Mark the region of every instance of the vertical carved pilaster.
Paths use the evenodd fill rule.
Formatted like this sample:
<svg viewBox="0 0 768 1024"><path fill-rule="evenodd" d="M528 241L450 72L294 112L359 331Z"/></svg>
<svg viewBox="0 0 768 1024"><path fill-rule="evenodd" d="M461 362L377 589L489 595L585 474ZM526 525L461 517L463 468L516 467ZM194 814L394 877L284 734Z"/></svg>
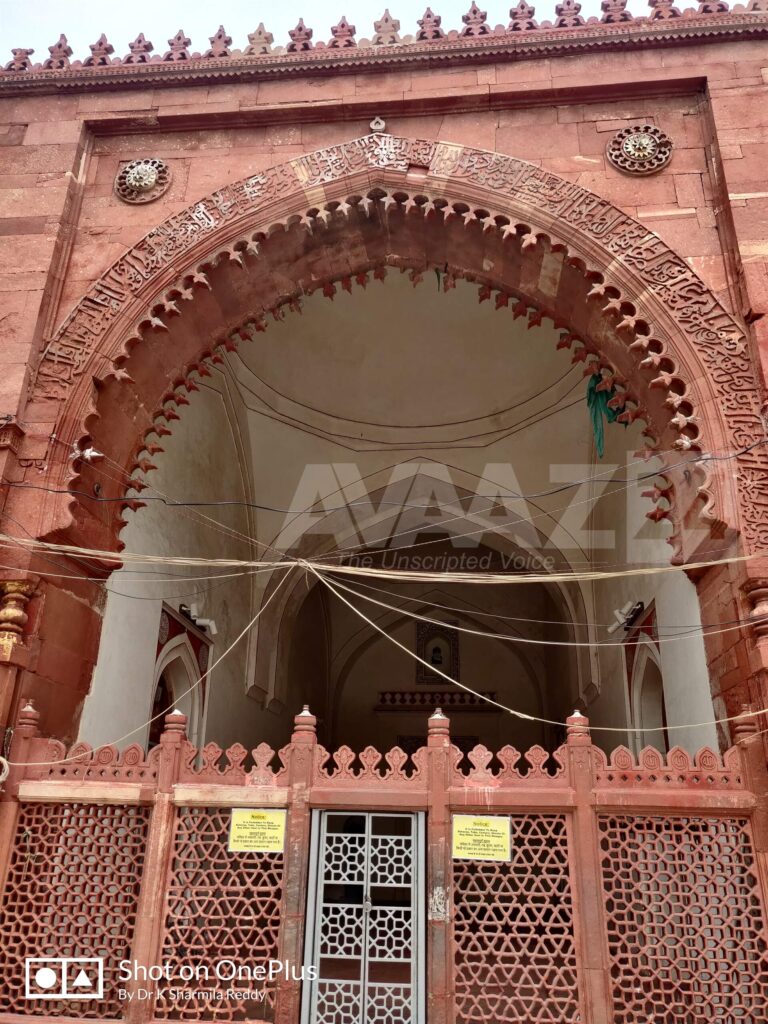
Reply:
<svg viewBox="0 0 768 1024"><path fill-rule="evenodd" d="M144 870L137 911L137 922L132 945L131 956L142 968L160 962L164 917L164 908L174 853L174 834L176 823L176 809L173 798L173 786L178 781L183 746L186 741L187 717L175 709L164 718L164 728L160 740L157 787L145 852ZM126 1007L125 1024L146 1024L153 1016L156 995L148 999L139 997L140 981L133 980L125 984L132 996Z"/></svg>
<svg viewBox="0 0 768 1024"><path fill-rule="evenodd" d="M588 719L576 710L567 720L567 745L570 779L574 800L574 808L570 825L571 875L576 904L582 908L577 918L577 947L580 953L586 1019L595 1023L613 1020L610 981L610 969L601 864L601 851L598 818L593 801L594 785L593 749Z"/></svg>
<svg viewBox="0 0 768 1024"><path fill-rule="evenodd" d="M14 837L21 804L17 799L19 782L24 778L27 771L26 763L34 758L30 756L30 746L39 735L40 714L29 699L18 713L9 758L11 764L8 778L0 789L0 893L4 892L7 875L10 865L14 844Z"/></svg>
<svg viewBox="0 0 768 1024"><path fill-rule="evenodd" d="M309 869L310 831L311 816L310 793L314 778L317 720L307 705L294 719L294 729L290 743L287 763L290 798L284 853L283 897L279 943L280 959L296 964L302 964L304 944L304 926ZM300 981L282 974L277 983L275 1012L274 1016L275 1024L295 1024L299 1019L301 988Z"/></svg>
<svg viewBox="0 0 768 1024"><path fill-rule="evenodd" d="M453 866L451 840L451 810L449 796L451 780L451 749L450 720L438 708L428 720L427 752L428 758L429 813L427 817L427 947L429 954L427 967L428 1019L435 1024L447 1024L454 1020L454 943L452 923L453 881Z"/></svg>

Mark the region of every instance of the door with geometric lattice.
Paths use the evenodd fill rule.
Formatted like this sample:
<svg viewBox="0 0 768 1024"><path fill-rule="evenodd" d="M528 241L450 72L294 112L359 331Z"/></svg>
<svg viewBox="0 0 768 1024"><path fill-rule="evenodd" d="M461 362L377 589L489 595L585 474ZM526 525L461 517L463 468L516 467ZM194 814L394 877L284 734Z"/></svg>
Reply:
<svg viewBox="0 0 768 1024"><path fill-rule="evenodd" d="M318 978L305 982L302 1009L302 1024L424 1024L424 815L329 811L315 812L308 900L305 964L317 967Z"/></svg>

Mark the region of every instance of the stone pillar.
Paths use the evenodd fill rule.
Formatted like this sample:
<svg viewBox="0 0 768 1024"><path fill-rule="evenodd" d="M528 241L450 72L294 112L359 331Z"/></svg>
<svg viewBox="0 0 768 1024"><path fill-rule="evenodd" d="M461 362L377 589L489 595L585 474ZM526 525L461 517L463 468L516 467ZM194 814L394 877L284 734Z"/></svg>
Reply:
<svg viewBox="0 0 768 1024"><path fill-rule="evenodd" d="M577 711L567 719L567 747L570 776L575 802L570 840L572 854L571 875L574 904L577 946L583 982L582 989L586 1012L585 1019L591 1024L611 1024L612 1012L609 984L609 964L601 874L600 847L596 815L592 804L593 776L591 739L588 719Z"/></svg>
<svg viewBox="0 0 768 1024"><path fill-rule="evenodd" d="M309 864L311 815L310 804L310 792L313 778L317 720L307 705L295 718L288 763L289 807L284 853L283 896L279 943L279 959L290 961L288 976L282 975L278 981L276 995L275 1024L295 1024L299 1019L301 982L291 977L290 968L299 968L303 962L304 930Z"/></svg>
<svg viewBox="0 0 768 1024"><path fill-rule="evenodd" d="M452 926L452 873L451 818L448 794L450 783L451 759L450 721L438 708L429 719L427 747L429 768L428 781L429 812L427 818L427 990L428 994L427 1017L431 1024L449 1024L453 1019L454 948Z"/></svg>

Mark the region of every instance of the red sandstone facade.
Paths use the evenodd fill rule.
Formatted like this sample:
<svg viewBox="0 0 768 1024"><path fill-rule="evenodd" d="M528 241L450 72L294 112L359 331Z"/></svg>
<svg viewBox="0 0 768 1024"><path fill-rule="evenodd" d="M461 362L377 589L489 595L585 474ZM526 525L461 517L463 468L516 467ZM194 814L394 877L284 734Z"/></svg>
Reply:
<svg viewBox="0 0 768 1024"><path fill-rule="evenodd" d="M261 29L238 51L222 29L200 55L181 32L156 54L141 36L121 60L102 36L85 62L74 61L63 36L41 65L21 48L0 75L0 309L3 532L23 544L27 537L117 554L124 512L139 510L145 475L217 351L236 349L303 294L353 287L393 265L416 275L444 266L447 286L460 277L477 283L480 299L514 307L533 324L550 317L577 361L621 385L620 418L644 421L648 450L668 452L669 473L649 494L648 516L671 521L670 558L690 565L706 623L744 622L738 631L713 632L705 641L713 696L731 717L746 704L768 707L768 451L763 447L768 333L768 11L760 0L746 7L707 3L681 14L668 0L652 0L649 18L631 18L620 0L604 0L602 20L580 18L578 4L560 3L555 22L538 25L525 3L496 29L473 4L461 30L449 31L428 11L415 37L400 38L397 21L381 19L372 38L361 42L344 18L324 45L301 22L282 49ZM642 1009L609 989L610 956L620 959L621 918L607 923L597 904L600 828L592 809L661 812L673 802L680 813L753 816L755 891L768 891L766 791L754 733L742 730L742 753L684 765L661 798L653 788L660 765L613 760L613 773L593 747L588 768L576 748L589 742L572 722L567 768L539 789L493 800L511 813L531 806L576 809L577 879L582 1020L635 1022ZM101 558L91 580L52 577L45 554L4 545L0 618L0 722L19 722L19 760L43 749L35 730L71 742L98 652L103 581L116 563ZM435 724L421 782L402 778L381 805L437 808L429 838L431 885L444 884L449 808L478 806L487 762L452 780ZM616 133L636 124L657 128L672 141L672 159L653 176L628 175L608 161L605 148ZM173 783L245 786L237 765L201 779L172 752L183 740L170 726L152 770L135 754L166 813L171 828ZM332 769L289 760L257 782L277 805L300 805L314 785L317 806L334 806ZM293 818L291 879L274 948L299 955L308 816ZM459 1019L453 985L448 921L438 915L431 923L432 1023ZM151 156L167 164L171 182L157 200L139 205L121 202L114 185L126 163ZM98 477L81 453L92 445L123 470L90 502ZM686 455L718 450L741 453L734 464L679 468ZM168 864L157 830L147 850L148 878L166 878ZM277 997L277 1020L296 1022L299 990L289 984ZM14 777L32 800L54 800L33 768ZM243 796L206 790L190 797L194 805L232 806ZM144 957L158 950L158 925L145 924L138 940ZM631 798L616 781L621 771L637 775ZM6 809L3 837L14 833L17 811ZM699 776L710 769L718 777L703 796ZM29 697L38 705L40 721L21 710ZM145 885L142 913L158 915ZM57 563L80 569L59 550ZM259 273L246 290L244 269ZM555 282L551 260L564 264ZM695 563L726 559L713 569Z"/></svg>
<svg viewBox="0 0 768 1024"><path fill-rule="evenodd" d="M378 185L391 191L391 203L420 219L420 238L411 233L401 263L423 268L443 232L468 227L451 269L501 293L504 303L522 294L577 336L583 352L631 383L628 417L647 416L652 443L673 450L741 448L761 437L766 289L766 17L759 8L690 12L655 3L650 18L631 18L621 5L607 4L601 24L563 10L553 27L520 17L494 30L474 7L461 31L445 31L431 15L408 43L380 34L361 47L343 22L325 47L299 27L287 49L278 52L257 32L244 52L217 38L205 55L191 53L180 32L162 58L139 40L121 61L102 38L86 62L73 61L63 40L41 66L20 49L0 77L4 130L2 156L3 413L9 418L2 435L8 533L116 550L119 506L92 506L22 487L46 474L47 486L89 488L89 466L69 457L74 444L93 444L123 466L127 482L140 477L196 375L253 311L237 312L237 275L244 259L292 260L289 238L274 240L272 224L320 223L338 238L309 269L293 261L288 281L264 275L263 310L289 302L298 289L322 288L386 262L367 236L352 261L338 202ZM65 588L33 571L41 565L10 550L3 618L8 638L1 704L6 719L23 694L40 699L49 731L71 736L90 676L99 634L99 591L82 582ZM679 503L675 489L657 497L653 515L672 520L674 557L696 562L738 534L750 561L697 576L705 621L746 619L761 607L765 547L764 450L759 447L740 458L738 480L714 471ZM709 639L712 686L732 710L748 699L767 704L761 641L748 631ZM606 143L616 131L641 121L661 127L675 146L670 164L649 178L622 174L605 158ZM122 165L146 153L168 162L172 184L158 200L138 207L118 201L113 184ZM521 281L483 273L483 247L511 239L531 266ZM567 249L569 270L555 295L534 280L545 251ZM710 545L688 544L685 528L701 518L714 527ZM372 117L386 118L386 133L371 137ZM192 309L197 335L187 330Z"/></svg>

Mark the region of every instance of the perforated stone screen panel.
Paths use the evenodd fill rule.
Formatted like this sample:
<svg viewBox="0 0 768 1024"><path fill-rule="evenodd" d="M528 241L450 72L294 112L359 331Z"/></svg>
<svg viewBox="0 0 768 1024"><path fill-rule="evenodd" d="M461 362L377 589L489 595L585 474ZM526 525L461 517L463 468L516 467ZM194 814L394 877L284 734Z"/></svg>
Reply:
<svg viewBox="0 0 768 1024"><path fill-rule="evenodd" d="M89 804L27 804L20 811L7 882L0 907L0 1011L6 1013L84 1018L117 1019L124 1015L118 999L119 961L130 957L145 850L150 809L142 806L105 806ZM104 958L104 999L87 1000L25 999L25 962L25 958Z"/></svg>
<svg viewBox="0 0 768 1024"><path fill-rule="evenodd" d="M159 981L155 1012L156 1018L172 1020L272 1020L274 1015L274 983L251 982L247 977L228 979L230 967L223 966L224 977L216 977L216 965L225 961L251 969L267 965L270 960L277 960L283 878L283 853L228 852L230 810L226 808L180 808L175 830L174 847L168 890L161 957L173 981ZM179 983L179 968L186 964L208 965L210 976ZM228 990L254 990L265 990L265 1001L227 997Z"/></svg>
<svg viewBox="0 0 768 1024"><path fill-rule="evenodd" d="M768 949L750 826L746 820L736 818L600 816L602 871L616 1024L633 1024L648 1020L709 1024L714 1021L730 1024L749 1024L766 1019L768 1004Z"/></svg>
<svg viewBox="0 0 768 1024"><path fill-rule="evenodd" d="M513 1024L541 1022L581 1022L578 994L573 909L569 871L567 821L564 815L512 815L511 820L511 861L454 860L453 870L456 1016L457 1024Z"/></svg>

